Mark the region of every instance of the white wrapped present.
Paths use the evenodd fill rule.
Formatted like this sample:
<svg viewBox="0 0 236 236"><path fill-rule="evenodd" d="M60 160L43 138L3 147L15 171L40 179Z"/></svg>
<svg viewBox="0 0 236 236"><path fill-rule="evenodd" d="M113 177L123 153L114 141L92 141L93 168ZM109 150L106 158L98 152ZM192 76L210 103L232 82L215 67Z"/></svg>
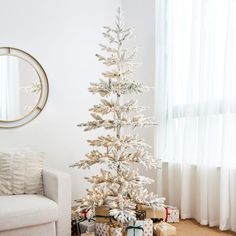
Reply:
<svg viewBox="0 0 236 236"><path fill-rule="evenodd" d="M130 222L129 223L127 227L126 226L127 236L143 236L144 230L144 220L139 220Z"/></svg>
<svg viewBox="0 0 236 236"><path fill-rule="evenodd" d="M91 232L95 232L95 222L91 220L91 221L86 220L84 221L83 221L79 223L78 222L79 231L82 235L82 233Z"/></svg>
<svg viewBox="0 0 236 236"><path fill-rule="evenodd" d="M110 228L109 224L105 223L96 223L95 228L96 236L109 236L109 232Z"/></svg>
<svg viewBox="0 0 236 236"><path fill-rule="evenodd" d="M175 207L171 206L167 206L166 209L166 217L165 221L169 223L172 223L179 222L179 210Z"/></svg>
<svg viewBox="0 0 236 236"><path fill-rule="evenodd" d="M153 221L150 219L145 219L144 222L144 236L153 236Z"/></svg>
<svg viewBox="0 0 236 236"><path fill-rule="evenodd" d="M120 227L117 225L110 223L96 223L96 236L122 236L122 227Z"/></svg>
<svg viewBox="0 0 236 236"><path fill-rule="evenodd" d="M126 229L127 229L127 236L153 236L153 221L150 219L147 219L143 220L138 220L134 222L130 222Z"/></svg>

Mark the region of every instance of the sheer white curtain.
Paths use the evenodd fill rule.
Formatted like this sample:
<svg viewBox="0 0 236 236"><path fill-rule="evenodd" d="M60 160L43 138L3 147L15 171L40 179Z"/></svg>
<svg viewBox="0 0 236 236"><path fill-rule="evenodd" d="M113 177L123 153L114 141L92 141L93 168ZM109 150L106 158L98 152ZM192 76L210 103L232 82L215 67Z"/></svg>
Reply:
<svg viewBox="0 0 236 236"><path fill-rule="evenodd" d="M157 33L156 62L156 103L159 126L157 132L157 147L158 156L163 159L162 179L159 183L159 190L167 199L169 203L181 207L181 218L194 218L202 224L213 226L219 225L221 230L230 229L236 231L236 0L156 0L157 15L156 26Z"/></svg>
<svg viewBox="0 0 236 236"><path fill-rule="evenodd" d="M18 59L17 57L7 56L1 56L0 59L0 120L13 120L18 117L19 117L20 108L19 107L20 102L19 91L19 76Z"/></svg>

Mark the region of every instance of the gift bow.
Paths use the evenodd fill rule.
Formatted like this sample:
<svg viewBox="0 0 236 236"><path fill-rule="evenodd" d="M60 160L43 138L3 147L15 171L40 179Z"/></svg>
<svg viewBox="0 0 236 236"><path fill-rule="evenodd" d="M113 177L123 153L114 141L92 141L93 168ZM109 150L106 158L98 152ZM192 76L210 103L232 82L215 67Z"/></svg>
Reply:
<svg viewBox="0 0 236 236"><path fill-rule="evenodd" d="M134 234L133 235L135 236L135 231L136 229L144 231L143 227L141 225L137 226L133 225L132 227L131 225L126 227L126 231L130 230L128 229L133 229L134 231L133 232Z"/></svg>
<svg viewBox="0 0 236 236"><path fill-rule="evenodd" d="M89 210L84 210L80 212L80 214L84 219L88 219L87 213L88 215Z"/></svg>

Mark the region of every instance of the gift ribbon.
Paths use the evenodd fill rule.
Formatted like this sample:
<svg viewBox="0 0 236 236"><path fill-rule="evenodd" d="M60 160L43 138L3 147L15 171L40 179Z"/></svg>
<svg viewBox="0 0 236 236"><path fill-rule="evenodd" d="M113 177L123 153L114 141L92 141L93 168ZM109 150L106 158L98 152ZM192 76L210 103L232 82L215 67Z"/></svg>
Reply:
<svg viewBox="0 0 236 236"><path fill-rule="evenodd" d="M165 222L168 222L168 215L169 217L168 207L165 208L166 213L166 217Z"/></svg>
<svg viewBox="0 0 236 236"><path fill-rule="evenodd" d="M133 225L134 226L128 226L126 227L126 231L130 230L128 229L133 229L133 236L135 236L135 231L136 229L144 231L143 227L141 225L137 226Z"/></svg>
<svg viewBox="0 0 236 236"><path fill-rule="evenodd" d="M89 218L88 221L88 222L95 221L97 221L93 218Z"/></svg>
<svg viewBox="0 0 236 236"><path fill-rule="evenodd" d="M76 223L78 224L76 224L77 228L77 230L79 233L80 234L81 234L80 223L85 221L87 219L79 219L79 221L78 219Z"/></svg>

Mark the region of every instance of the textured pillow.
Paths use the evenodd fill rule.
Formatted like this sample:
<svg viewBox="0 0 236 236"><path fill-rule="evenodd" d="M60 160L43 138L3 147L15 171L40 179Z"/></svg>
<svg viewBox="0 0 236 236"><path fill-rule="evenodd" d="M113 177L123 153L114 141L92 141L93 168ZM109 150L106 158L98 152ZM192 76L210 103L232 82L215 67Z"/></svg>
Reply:
<svg viewBox="0 0 236 236"><path fill-rule="evenodd" d="M20 151L16 152L0 152L0 195L25 194L43 194L43 186L42 173L44 157L44 154L30 151Z"/></svg>

